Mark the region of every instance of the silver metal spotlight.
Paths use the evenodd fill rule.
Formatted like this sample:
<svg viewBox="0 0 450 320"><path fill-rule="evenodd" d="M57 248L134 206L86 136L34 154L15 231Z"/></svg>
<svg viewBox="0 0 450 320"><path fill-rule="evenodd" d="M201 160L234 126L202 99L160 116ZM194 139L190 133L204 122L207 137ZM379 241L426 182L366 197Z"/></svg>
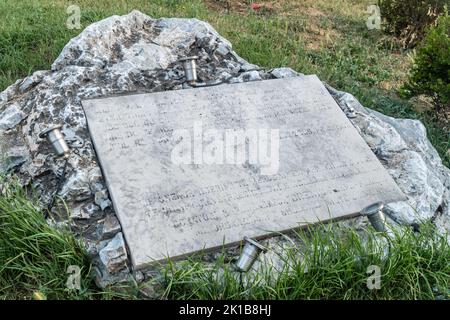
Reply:
<svg viewBox="0 0 450 320"><path fill-rule="evenodd" d="M182 63L185 73L185 77L187 82L190 83L195 83L197 80L197 68L196 61L198 58L198 56L192 56L184 58L183 58L178 61Z"/></svg>
<svg viewBox="0 0 450 320"><path fill-rule="evenodd" d="M266 253L267 249L256 241L248 237L244 237L245 243L244 247L240 256L238 260L235 264L236 269L240 272L248 272L251 268L259 256L261 252Z"/></svg>
<svg viewBox="0 0 450 320"><path fill-rule="evenodd" d="M370 222L376 231L381 232L385 232L387 231L386 224L386 218L383 212L383 210L384 204L381 202L377 202L365 208L361 211L361 214L367 216Z"/></svg>
<svg viewBox="0 0 450 320"><path fill-rule="evenodd" d="M55 125L46 129L39 133L39 137L42 138L46 138L47 140L52 146L55 153L58 157L67 157L70 152L70 148L68 146L66 142L63 134L61 131L62 125Z"/></svg>

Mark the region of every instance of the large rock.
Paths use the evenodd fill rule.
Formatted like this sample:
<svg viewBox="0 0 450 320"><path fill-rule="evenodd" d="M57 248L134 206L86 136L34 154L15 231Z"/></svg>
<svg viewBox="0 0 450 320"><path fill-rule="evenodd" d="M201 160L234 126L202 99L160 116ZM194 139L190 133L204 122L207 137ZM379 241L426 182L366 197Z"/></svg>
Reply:
<svg viewBox="0 0 450 320"><path fill-rule="evenodd" d="M419 120L401 119L396 119L363 107L351 94L338 91L328 86L329 90L343 110L350 108L355 109L357 117L350 119L359 132L397 183L400 188L408 197L408 201L391 203L386 206L386 212L393 219L399 223L410 224L438 218L449 214L450 169L444 166L437 152L428 139L424 125Z"/></svg>
<svg viewBox="0 0 450 320"><path fill-rule="evenodd" d="M201 81L222 80L233 82L253 81L302 75L288 68L282 68L266 71L245 61L233 51L230 43L219 35L209 24L195 19L153 19L137 11L124 16L114 16L91 25L67 44L53 64L50 71L38 71L23 80L19 80L0 94L0 171L16 173L24 185L31 184L39 194L43 206L50 204L55 192L63 198L71 211L71 223L75 232L81 236L99 269L101 285L120 280L120 275L129 275L126 251L122 244L123 240L114 213L89 136L85 117L81 105L81 100L117 94L183 89L183 71L177 59L191 55L199 56L199 76ZM433 220L441 231L450 230L450 170L443 166L436 151L427 139L424 126L418 121L388 117L364 107L351 95L328 87L330 92L344 111L355 109L357 114L351 121L407 196L409 201L388 204L387 212L395 222L409 224L422 220ZM61 177L64 161L55 159L48 144L38 138L38 132L52 124L63 124L63 131L74 151L68 159L65 175Z"/></svg>
<svg viewBox="0 0 450 320"><path fill-rule="evenodd" d="M127 253L125 244L123 236L121 232L119 232L106 246L99 251L99 256L102 263L105 269L110 273L116 273L127 266Z"/></svg>

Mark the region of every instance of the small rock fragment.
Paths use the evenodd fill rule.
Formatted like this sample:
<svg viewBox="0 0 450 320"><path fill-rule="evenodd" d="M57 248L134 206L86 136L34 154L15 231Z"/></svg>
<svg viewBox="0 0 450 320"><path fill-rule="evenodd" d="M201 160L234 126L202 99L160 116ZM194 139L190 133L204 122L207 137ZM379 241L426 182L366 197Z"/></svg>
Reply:
<svg viewBox="0 0 450 320"><path fill-rule="evenodd" d="M108 197L108 192L105 188L104 190L98 191L95 194L94 201L101 209L103 211L107 208L111 206L112 204Z"/></svg>
<svg viewBox="0 0 450 320"><path fill-rule="evenodd" d="M127 263L127 253L123 236L120 231L103 249L100 250L99 254L100 260L105 267L108 272L113 274L116 273L125 267Z"/></svg>
<svg viewBox="0 0 450 320"><path fill-rule="evenodd" d="M120 224L118 220L115 215L107 215L103 224L102 237L103 238L108 238L114 235L119 232L120 232L121 228Z"/></svg>

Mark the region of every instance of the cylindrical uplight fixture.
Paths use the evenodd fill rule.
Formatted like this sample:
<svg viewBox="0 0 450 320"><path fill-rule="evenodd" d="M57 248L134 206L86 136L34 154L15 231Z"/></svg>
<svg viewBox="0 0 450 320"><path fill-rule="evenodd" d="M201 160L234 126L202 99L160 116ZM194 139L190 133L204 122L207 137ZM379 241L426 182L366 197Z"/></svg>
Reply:
<svg viewBox="0 0 450 320"><path fill-rule="evenodd" d="M39 135L40 138L46 138L49 143L51 144L53 149L55 153L58 157L67 157L70 152L70 149L65 141L63 133L61 131L62 125L56 125L48 128L42 131Z"/></svg>
<svg viewBox="0 0 450 320"><path fill-rule="evenodd" d="M386 218L383 212L383 210L384 204L381 202L377 202L365 208L361 211L361 214L367 216L370 222L376 231L381 232L385 232L387 231L386 224Z"/></svg>
<svg viewBox="0 0 450 320"><path fill-rule="evenodd" d="M187 82L190 83L195 83L197 80L197 69L196 60L199 58L196 56L192 56L184 58L183 58L179 60L182 64L185 72L185 77Z"/></svg>
<svg viewBox="0 0 450 320"><path fill-rule="evenodd" d="M240 256L238 260L235 264L236 269L240 272L248 272L251 268L261 253L267 251L267 249L256 241L248 237L244 237L245 243L244 247Z"/></svg>

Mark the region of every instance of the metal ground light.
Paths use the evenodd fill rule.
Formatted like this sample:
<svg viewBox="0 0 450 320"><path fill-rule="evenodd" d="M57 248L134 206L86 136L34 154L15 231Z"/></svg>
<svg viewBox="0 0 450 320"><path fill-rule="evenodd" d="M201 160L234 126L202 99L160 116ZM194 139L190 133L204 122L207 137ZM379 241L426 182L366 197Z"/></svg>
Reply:
<svg viewBox="0 0 450 320"><path fill-rule="evenodd" d="M256 241L248 237L244 237L245 244L241 254L235 265L236 270L240 272L248 272L258 258L262 251L264 253L268 250Z"/></svg>
<svg viewBox="0 0 450 320"><path fill-rule="evenodd" d="M182 63L185 73L185 77L187 82L191 84L194 84L197 80L197 67L196 62L198 58L197 56L191 56L189 57L183 58L178 61Z"/></svg>
<svg viewBox="0 0 450 320"><path fill-rule="evenodd" d="M362 215L367 216L370 222L376 231L381 232L385 232L387 231L386 224L386 218L383 212L383 210L384 204L381 202L377 202L363 209L361 212Z"/></svg>
<svg viewBox="0 0 450 320"><path fill-rule="evenodd" d="M46 138L49 143L51 144L53 149L55 153L58 157L67 157L70 152L70 148L68 146L66 142L63 134L61 131L62 125L55 125L46 129L39 133L39 137L42 138Z"/></svg>

